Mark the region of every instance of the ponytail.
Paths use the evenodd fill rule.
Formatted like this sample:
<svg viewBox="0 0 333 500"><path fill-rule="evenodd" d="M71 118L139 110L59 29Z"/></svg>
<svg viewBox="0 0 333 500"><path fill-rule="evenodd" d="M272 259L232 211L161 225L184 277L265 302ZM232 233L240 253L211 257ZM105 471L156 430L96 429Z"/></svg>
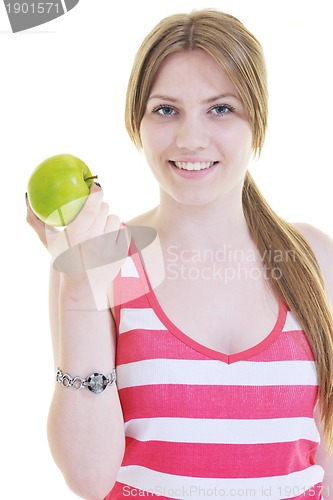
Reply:
<svg viewBox="0 0 333 500"><path fill-rule="evenodd" d="M333 449L333 320L321 272L315 257L310 247L298 231L285 221L274 213L263 197L249 172L246 176L243 191L243 210L252 237L259 251L268 274L273 290L282 298L293 314L304 331L313 352L317 367L319 390L319 398L320 412L324 427L324 433L329 449Z"/></svg>

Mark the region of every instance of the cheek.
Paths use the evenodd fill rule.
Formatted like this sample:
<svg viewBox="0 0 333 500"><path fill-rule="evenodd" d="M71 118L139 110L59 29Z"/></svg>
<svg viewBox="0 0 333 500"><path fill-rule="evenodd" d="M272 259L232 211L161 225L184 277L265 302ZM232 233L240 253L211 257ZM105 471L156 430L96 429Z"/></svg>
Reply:
<svg viewBox="0 0 333 500"><path fill-rule="evenodd" d="M143 118L141 123L140 130L140 134L143 147L144 151L149 151L150 149L158 144L158 138L156 132L152 126L152 124L147 119Z"/></svg>
<svg viewBox="0 0 333 500"><path fill-rule="evenodd" d="M143 149L145 149L145 145L147 144L147 136L148 138L146 131L145 119L143 118L140 124L140 128L139 130L141 142Z"/></svg>
<svg viewBox="0 0 333 500"><path fill-rule="evenodd" d="M243 120L239 120L233 124L223 136L223 147L225 151L231 154L238 154L239 156L250 155L252 154L252 132L249 124Z"/></svg>
<svg viewBox="0 0 333 500"><path fill-rule="evenodd" d="M157 156L167 149L171 142L170 127L162 126L157 126L156 123L152 123L148 120L143 119L141 123L140 130L140 134L143 150L147 157Z"/></svg>

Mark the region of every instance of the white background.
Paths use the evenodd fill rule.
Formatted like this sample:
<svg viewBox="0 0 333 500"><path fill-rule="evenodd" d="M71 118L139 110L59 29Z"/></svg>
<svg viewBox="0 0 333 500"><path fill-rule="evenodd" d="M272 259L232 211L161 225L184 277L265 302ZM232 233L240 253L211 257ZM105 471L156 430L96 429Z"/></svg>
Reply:
<svg viewBox="0 0 333 500"><path fill-rule="evenodd" d="M69 500L77 498L66 486L50 455L45 430L54 377L47 309L47 284L49 260L46 252L25 221L25 195L27 181L33 169L48 156L66 152L80 157L97 173L112 211L125 220L151 208L158 203L158 189L143 159L127 138L123 121L124 100L127 80L135 52L147 32L164 16L193 8L214 7L235 15L256 35L264 47L269 74L270 102L270 119L267 140L261 160L253 167L252 173L273 208L287 220L310 222L333 237L332 156L333 132L332 9L330 0L175 0L164 2L139 1L81 0L73 10L52 22L21 33L12 34L4 5L0 3L0 78L1 258L1 324L0 377L1 398L0 447L3 463L1 472L0 497L9 500L24 498L39 500Z"/></svg>

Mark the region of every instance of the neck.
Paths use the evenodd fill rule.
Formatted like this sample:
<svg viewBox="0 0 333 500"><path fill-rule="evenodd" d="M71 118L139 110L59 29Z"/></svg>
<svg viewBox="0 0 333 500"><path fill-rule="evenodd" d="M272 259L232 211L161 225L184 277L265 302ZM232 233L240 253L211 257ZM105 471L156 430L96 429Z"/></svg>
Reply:
<svg viewBox="0 0 333 500"><path fill-rule="evenodd" d="M161 240L168 244L176 242L180 245L184 245L200 249L215 249L224 245L239 246L248 245L251 239L243 211L241 194L237 197L233 196L228 200L214 200L208 204L200 205L187 205L178 203L174 200L169 198L166 193L161 193L161 198L160 205L155 209L154 220L154 224L158 231Z"/></svg>

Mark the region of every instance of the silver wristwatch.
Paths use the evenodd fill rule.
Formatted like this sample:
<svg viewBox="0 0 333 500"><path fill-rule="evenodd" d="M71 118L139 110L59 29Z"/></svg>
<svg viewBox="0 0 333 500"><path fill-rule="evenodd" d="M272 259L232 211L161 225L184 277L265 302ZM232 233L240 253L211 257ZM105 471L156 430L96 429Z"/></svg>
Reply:
<svg viewBox="0 0 333 500"><path fill-rule="evenodd" d="M76 389L88 388L92 392L95 394L98 394L102 392L109 386L113 385L116 381L116 372L115 368L106 376L99 372L95 372L85 378L77 376L73 377L66 373L63 373L61 369L58 366L56 374L56 382L60 383L64 388L72 387Z"/></svg>

